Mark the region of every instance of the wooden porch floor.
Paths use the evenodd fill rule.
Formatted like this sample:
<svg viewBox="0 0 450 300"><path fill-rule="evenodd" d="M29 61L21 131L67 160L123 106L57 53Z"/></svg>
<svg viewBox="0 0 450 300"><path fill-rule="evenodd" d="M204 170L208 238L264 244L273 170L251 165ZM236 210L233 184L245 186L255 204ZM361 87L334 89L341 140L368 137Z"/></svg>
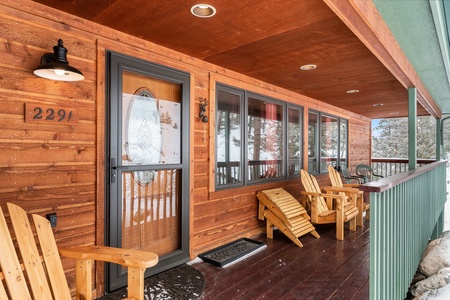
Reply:
<svg viewBox="0 0 450 300"><path fill-rule="evenodd" d="M358 227L356 232L349 231L346 224L345 241L339 241L335 239L335 227L331 225L320 225L315 227L322 238L318 239L309 234L299 238L304 247L300 248L277 230L274 231L274 240L268 239L263 235L253 238L266 244L267 248L233 265L223 268L219 268L204 262L193 264L193 266L203 273L206 281L206 286L202 299L227 300L237 299L241 300L254 299L321 299L362 299L369 299L369 223L366 219L364 227Z"/></svg>

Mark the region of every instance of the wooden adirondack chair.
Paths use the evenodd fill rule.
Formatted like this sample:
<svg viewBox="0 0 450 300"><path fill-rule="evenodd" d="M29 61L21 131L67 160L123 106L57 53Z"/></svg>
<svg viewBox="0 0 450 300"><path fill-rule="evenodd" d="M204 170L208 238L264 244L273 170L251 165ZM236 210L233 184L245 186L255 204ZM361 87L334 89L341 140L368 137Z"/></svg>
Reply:
<svg viewBox="0 0 450 300"><path fill-rule="evenodd" d="M368 203L364 203L364 192L356 188L361 184L344 184L341 177L339 172L330 165L328 169L330 180L333 187L339 188L339 190L331 190L324 188L326 192L330 191L331 192L338 192L342 195L345 195L349 198L353 198L355 199L359 214L358 214L356 222L358 226L363 226L363 222L364 214L362 213L366 212L366 216L369 220L369 212L370 206Z"/></svg>
<svg viewBox="0 0 450 300"><path fill-rule="evenodd" d="M336 223L336 239L340 240L344 240L344 226L345 222L349 222L349 229L352 231L356 231L356 219L358 212L354 198L349 199L350 203L348 205L344 205L348 197L337 193L332 194L322 193L321 189L315 177L310 175L306 170L301 170L301 178L305 191L302 191L302 194L306 195L310 203L311 212L310 214L312 224L323 224Z"/></svg>
<svg viewBox="0 0 450 300"><path fill-rule="evenodd" d="M266 232L268 238L273 239L273 226L275 226L296 244L300 247L304 245L300 242L299 237L308 233L310 233L317 238L320 238L314 227L310 222L310 218L302 205L290 194L282 188L276 188L257 192L257 197L259 201L259 207L258 218L262 220L266 219Z"/></svg>
<svg viewBox="0 0 450 300"><path fill-rule="evenodd" d="M144 273L146 268L156 265L159 257L153 253L143 251L123 249L99 246L83 246L71 248L62 248L58 250L49 221L44 217L32 214L33 223L30 223L27 213L23 209L16 205L9 203L7 205L13 229L9 231L3 211L0 209L0 299L9 299L13 300L20 299L70 300L72 299L59 255L76 258L76 299L92 300L92 269L94 259L119 264L128 268L128 299L144 300ZM33 232L38 236L36 242ZM17 244L18 249L13 245Z"/></svg>

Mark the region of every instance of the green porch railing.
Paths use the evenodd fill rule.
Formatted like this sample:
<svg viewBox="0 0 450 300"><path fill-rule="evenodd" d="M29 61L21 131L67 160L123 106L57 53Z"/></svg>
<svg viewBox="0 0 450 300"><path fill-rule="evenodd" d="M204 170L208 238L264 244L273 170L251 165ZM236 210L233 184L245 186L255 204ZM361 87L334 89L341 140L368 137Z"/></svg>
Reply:
<svg viewBox="0 0 450 300"><path fill-rule="evenodd" d="M400 173L409 171L409 159L393 158L371 158L371 166L375 174L379 174L385 177L391 176ZM434 159L417 159L417 166L420 167L424 165L432 163L437 161Z"/></svg>
<svg viewBox="0 0 450 300"><path fill-rule="evenodd" d="M431 237L439 235L443 229L443 218L446 199L446 161L439 161L407 172L384 178L378 181L365 184L359 188L366 192L370 192L370 300L399 299L405 299L410 284L416 271L422 255Z"/></svg>

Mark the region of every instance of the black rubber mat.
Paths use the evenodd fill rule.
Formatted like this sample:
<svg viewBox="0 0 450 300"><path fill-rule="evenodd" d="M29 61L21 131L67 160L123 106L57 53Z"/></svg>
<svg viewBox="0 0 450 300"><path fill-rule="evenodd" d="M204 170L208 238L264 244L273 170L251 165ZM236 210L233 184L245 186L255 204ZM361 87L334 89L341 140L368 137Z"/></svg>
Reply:
<svg viewBox="0 0 450 300"><path fill-rule="evenodd" d="M169 270L146 279L144 285L144 295L146 300L167 300L171 299L176 300L195 300L200 298L205 287L204 275L196 269L188 265L184 264ZM96 299L99 300L116 300L125 298L127 290L124 288Z"/></svg>
<svg viewBox="0 0 450 300"><path fill-rule="evenodd" d="M265 244L257 241L245 238L240 239L219 247L203 253L198 256L204 261L220 267L226 267L239 261L265 248L266 246Z"/></svg>

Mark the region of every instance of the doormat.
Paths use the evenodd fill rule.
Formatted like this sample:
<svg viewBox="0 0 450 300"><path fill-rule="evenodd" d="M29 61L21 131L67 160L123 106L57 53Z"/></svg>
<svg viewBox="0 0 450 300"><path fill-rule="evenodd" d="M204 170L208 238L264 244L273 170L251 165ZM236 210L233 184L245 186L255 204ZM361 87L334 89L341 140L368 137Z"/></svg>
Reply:
<svg viewBox="0 0 450 300"><path fill-rule="evenodd" d="M147 300L194 300L201 299L205 286L205 282L203 274L195 268L185 264L150 277L144 280L144 298ZM99 300L117 300L127 298L127 289L126 287L96 299Z"/></svg>
<svg viewBox="0 0 450 300"><path fill-rule="evenodd" d="M264 243L253 240L246 238L240 239L219 247L203 253L199 255L202 260L209 263L222 268L229 266L242 260L262 250L267 247Z"/></svg>

